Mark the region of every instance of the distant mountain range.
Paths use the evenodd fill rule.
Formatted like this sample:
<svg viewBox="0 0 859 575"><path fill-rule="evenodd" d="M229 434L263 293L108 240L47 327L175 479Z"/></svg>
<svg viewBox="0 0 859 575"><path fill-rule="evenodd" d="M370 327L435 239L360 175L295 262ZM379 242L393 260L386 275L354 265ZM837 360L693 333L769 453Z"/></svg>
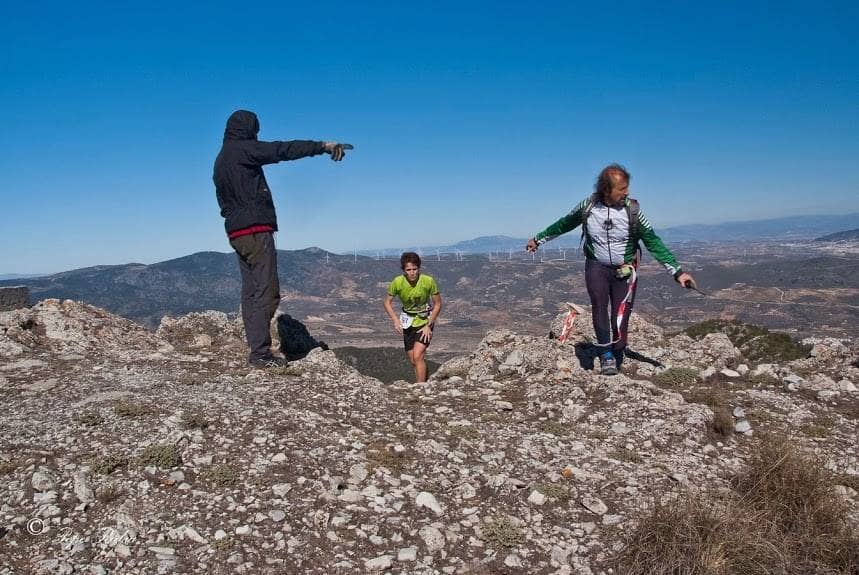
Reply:
<svg viewBox="0 0 859 575"><path fill-rule="evenodd" d="M121 265L89 267L46 276L0 281L0 287L21 284L29 286L31 301L53 298L81 300L154 327L164 314L178 315L208 309L230 312L237 311L240 298L241 278L234 253L200 252L191 255L150 265L135 263ZM329 253L317 248L295 251L278 251L278 264L283 288L302 294L328 294L341 283L345 274L341 273L341 266L349 261L353 263L352 269L361 268L360 275L367 276L367 268L379 268L378 278L363 278L371 282L391 279L397 270L397 265L391 267L392 261L380 262L364 257L360 258L361 266L354 265L353 256L343 256ZM365 262L379 263L377 267Z"/></svg>
<svg viewBox="0 0 859 575"><path fill-rule="evenodd" d="M818 242L829 242L852 241L859 241L859 229L848 230L831 234L814 239Z"/></svg>
<svg viewBox="0 0 859 575"><path fill-rule="evenodd" d="M43 276L49 274L0 274L0 281L12 280L21 279L25 279Z"/></svg>
<svg viewBox="0 0 859 575"><path fill-rule="evenodd" d="M795 216L774 219L741 221L708 225L698 224L656 229L661 238L670 244L679 242L748 241L766 240L771 241L790 241L811 240L830 234L859 227L859 213L830 216L823 215ZM437 252L443 253L481 254L519 252L523 251L528 239L501 235L480 237L447 245L414 246L406 248L430 255ZM547 247L551 249L577 249L581 242L581 230L579 228L552 241ZM361 250L358 254L370 256L381 253L399 253L403 248L389 248L382 250Z"/></svg>
<svg viewBox="0 0 859 575"><path fill-rule="evenodd" d="M859 227L859 213L834 216L811 215L786 217L774 219L730 222L712 225L693 225L667 228L659 234L667 241L733 241L780 240L788 241L801 240L811 240L821 236Z"/></svg>
<svg viewBox="0 0 859 575"><path fill-rule="evenodd" d="M677 247L678 259L692 263L698 283L710 292L741 286L753 286L748 304L732 299L694 298L680 290L651 258L646 258L636 307L641 313L666 314L661 321L679 326L726 313L739 315L771 327L794 328L799 325L853 330L859 299L852 293L859 284L859 271L842 256L813 250L810 242L759 242L748 258L743 244L691 244ZM209 309L235 313L239 309L241 281L235 253L202 252L150 265L136 263L85 268L41 277L0 281L0 286L27 284L32 302L52 298L80 300L155 328L165 314L175 316ZM510 256L495 248L496 256L473 254L463 256L426 254L424 267L443 287L446 315L452 326L476 330L503 325L522 325L551 317L560 301L588 302L583 280L584 263L578 250L566 253L565 259L554 250L544 250L532 256L518 250ZM387 258L332 254L318 248L277 252L284 308L298 317L326 317L325 321L359 331L376 322L387 328L381 303L388 283L399 273L399 262L390 253ZM776 309L755 303L760 299L781 302L784 290L801 290L797 306ZM501 246L506 239L497 237L483 245ZM831 294L833 287L850 289Z"/></svg>

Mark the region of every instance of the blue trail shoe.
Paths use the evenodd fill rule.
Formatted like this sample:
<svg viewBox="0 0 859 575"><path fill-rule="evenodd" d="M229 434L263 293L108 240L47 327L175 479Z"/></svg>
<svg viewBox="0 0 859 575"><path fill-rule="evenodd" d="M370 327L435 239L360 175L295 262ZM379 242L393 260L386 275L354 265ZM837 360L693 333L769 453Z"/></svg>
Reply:
<svg viewBox="0 0 859 575"><path fill-rule="evenodd" d="M617 367L617 362L612 353L608 351L608 353L602 355L600 359L600 374L606 376L611 376L616 375L620 372Z"/></svg>

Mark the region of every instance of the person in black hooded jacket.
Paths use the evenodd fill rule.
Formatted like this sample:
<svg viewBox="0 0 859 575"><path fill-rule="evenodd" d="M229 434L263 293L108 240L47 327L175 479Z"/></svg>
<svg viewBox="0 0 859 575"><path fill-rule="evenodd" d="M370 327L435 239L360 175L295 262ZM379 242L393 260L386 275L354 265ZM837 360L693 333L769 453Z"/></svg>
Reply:
<svg viewBox="0 0 859 575"><path fill-rule="evenodd" d="M302 140L265 142L258 140L259 122L254 112L239 110L231 114L227 122L222 147L215 161L213 178L218 202L225 221L225 228L231 245L237 253L242 279L242 316L249 348L249 364L255 367L274 367L286 365L286 361L273 355L271 349L270 322L280 302L280 291L273 233L278 230L276 214L271 192L262 169L263 165L328 153L333 161L340 161L351 146L330 142Z"/></svg>

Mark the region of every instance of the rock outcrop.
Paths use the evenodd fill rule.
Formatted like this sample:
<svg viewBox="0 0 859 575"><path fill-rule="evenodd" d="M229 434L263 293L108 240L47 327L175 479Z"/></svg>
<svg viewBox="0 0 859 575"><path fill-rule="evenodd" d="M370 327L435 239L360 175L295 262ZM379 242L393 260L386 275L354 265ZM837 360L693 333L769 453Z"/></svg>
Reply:
<svg viewBox="0 0 859 575"><path fill-rule="evenodd" d="M633 315L630 353L618 377L602 377L593 370L593 348L582 325L568 342L492 330L472 353L445 362L427 384L384 384L363 375L318 346L286 368L265 371L246 368L239 323L213 311L164 321L156 334L95 307L49 299L29 309L0 313L0 391L5 402L0 424L0 574L45 573L601 573L642 506L682 491L724 486L744 462L762 432L790 433L794 442L824 457L844 481L840 491L859 521L859 447L859 372L856 347L850 340L814 340L811 357L783 364L750 364L722 333L696 340L684 335L667 336L657 327ZM726 408L731 428L714 424Z"/></svg>

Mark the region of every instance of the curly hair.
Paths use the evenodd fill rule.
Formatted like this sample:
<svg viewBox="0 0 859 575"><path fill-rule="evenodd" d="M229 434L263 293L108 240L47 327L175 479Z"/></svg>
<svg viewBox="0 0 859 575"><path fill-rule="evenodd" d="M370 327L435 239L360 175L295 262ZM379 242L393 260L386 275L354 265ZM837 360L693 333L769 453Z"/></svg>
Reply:
<svg viewBox="0 0 859 575"><path fill-rule="evenodd" d="M631 179L631 174L621 165L617 163L612 163L602 169L597 178L595 185L595 192L602 201L606 202L612 189L613 183L612 176L618 174L621 176L629 183Z"/></svg>
<svg viewBox="0 0 859 575"><path fill-rule="evenodd" d="M421 258L417 253L413 252L404 252L400 258L401 269L404 270L406 264L411 263L420 268L421 266Z"/></svg>

